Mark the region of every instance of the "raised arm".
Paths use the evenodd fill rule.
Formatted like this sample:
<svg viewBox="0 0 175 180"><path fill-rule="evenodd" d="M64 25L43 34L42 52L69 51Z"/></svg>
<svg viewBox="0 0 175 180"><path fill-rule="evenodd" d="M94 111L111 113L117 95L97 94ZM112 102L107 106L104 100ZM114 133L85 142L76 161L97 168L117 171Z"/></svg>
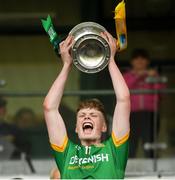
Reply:
<svg viewBox="0 0 175 180"><path fill-rule="evenodd" d="M117 49L116 44L116 40L107 32L106 32L101 35L108 41L111 49L111 55L108 67L110 75L112 80L113 86L115 92L116 98L116 104L113 117L113 123L112 128L113 132L116 136L118 139L122 138L126 135L127 135L130 129L129 117L130 115L130 95L129 90L121 73L115 62L114 57Z"/></svg>
<svg viewBox="0 0 175 180"><path fill-rule="evenodd" d="M60 49L61 57L63 62L63 66L61 71L56 79L52 85L46 97L45 98L43 105L44 109L44 114L47 127L49 136L50 142L55 145L60 146L64 143L64 139L67 135L66 128L63 120L60 114L58 108L59 110L60 103L63 95L65 84L72 66L72 59L70 55L70 49L73 43L73 37L69 36L68 36L66 40L61 43L60 44Z"/></svg>

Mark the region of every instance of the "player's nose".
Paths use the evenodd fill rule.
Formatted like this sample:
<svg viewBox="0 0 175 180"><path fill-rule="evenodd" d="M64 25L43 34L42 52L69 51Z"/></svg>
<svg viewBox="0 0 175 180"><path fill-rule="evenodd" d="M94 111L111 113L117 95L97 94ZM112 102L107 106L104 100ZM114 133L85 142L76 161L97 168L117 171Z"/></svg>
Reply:
<svg viewBox="0 0 175 180"><path fill-rule="evenodd" d="M89 115L87 113L85 116L85 120L88 119L90 119Z"/></svg>

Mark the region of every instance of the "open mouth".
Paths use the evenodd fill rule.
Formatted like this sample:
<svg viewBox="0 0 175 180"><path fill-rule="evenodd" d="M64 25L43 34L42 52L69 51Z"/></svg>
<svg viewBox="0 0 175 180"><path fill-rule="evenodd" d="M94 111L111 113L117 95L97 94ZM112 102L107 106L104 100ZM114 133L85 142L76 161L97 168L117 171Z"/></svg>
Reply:
<svg viewBox="0 0 175 180"><path fill-rule="evenodd" d="M91 133L93 129L93 124L90 122L84 122L83 125L83 132L87 133Z"/></svg>

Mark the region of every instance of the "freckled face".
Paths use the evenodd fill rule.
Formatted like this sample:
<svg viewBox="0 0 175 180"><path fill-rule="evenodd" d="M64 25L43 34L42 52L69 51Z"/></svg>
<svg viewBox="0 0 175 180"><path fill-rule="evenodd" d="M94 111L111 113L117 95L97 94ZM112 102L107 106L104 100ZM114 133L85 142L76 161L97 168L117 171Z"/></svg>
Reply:
<svg viewBox="0 0 175 180"><path fill-rule="evenodd" d="M78 134L80 140L97 140L101 139L102 132L106 132L106 126L103 114L99 111L93 108L83 108L85 109L81 109L77 114L77 118L76 131Z"/></svg>

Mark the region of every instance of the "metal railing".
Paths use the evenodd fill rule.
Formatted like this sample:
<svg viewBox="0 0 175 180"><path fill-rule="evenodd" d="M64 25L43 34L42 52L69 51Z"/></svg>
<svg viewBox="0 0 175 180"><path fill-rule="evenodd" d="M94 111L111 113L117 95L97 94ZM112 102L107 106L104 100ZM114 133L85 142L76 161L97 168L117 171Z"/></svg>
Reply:
<svg viewBox="0 0 175 180"><path fill-rule="evenodd" d="M114 91L112 90L76 90L72 91L66 91L64 92L64 96L111 96L115 95ZM14 98L12 97L20 97L18 98L27 97L44 97L46 94L46 92L32 91L28 92L24 92L6 91L0 90L0 95L2 96ZM157 154L158 150L163 146L159 146L159 144L157 141L157 125L156 127L157 121L157 113L155 113L154 118L154 130L153 135L154 133L154 143L149 145L149 148L147 145L147 148L155 150L154 151L154 155L153 164L154 172L157 172L157 158L158 160ZM171 94L175 94L175 88L165 88L167 89L155 90L142 89L136 90L130 90L130 93L133 94Z"/></svg>
<svg viewBox="0 0 175 180"><path fill-rule="evenodd" d="M113 90L78 90L68 91L68 90L64 92L64 96L90 96L94 95L103 96L108 96L113 95L115 94ZM28 92L24 92L6 91L0 90L0 94L1 96L12 97L44 97L46 94L46 92L32 91ZM175 88L168 88L170 89L153 90L144 89L134 90L130 90L130 93L133 94L175 94Z"/></svg>

